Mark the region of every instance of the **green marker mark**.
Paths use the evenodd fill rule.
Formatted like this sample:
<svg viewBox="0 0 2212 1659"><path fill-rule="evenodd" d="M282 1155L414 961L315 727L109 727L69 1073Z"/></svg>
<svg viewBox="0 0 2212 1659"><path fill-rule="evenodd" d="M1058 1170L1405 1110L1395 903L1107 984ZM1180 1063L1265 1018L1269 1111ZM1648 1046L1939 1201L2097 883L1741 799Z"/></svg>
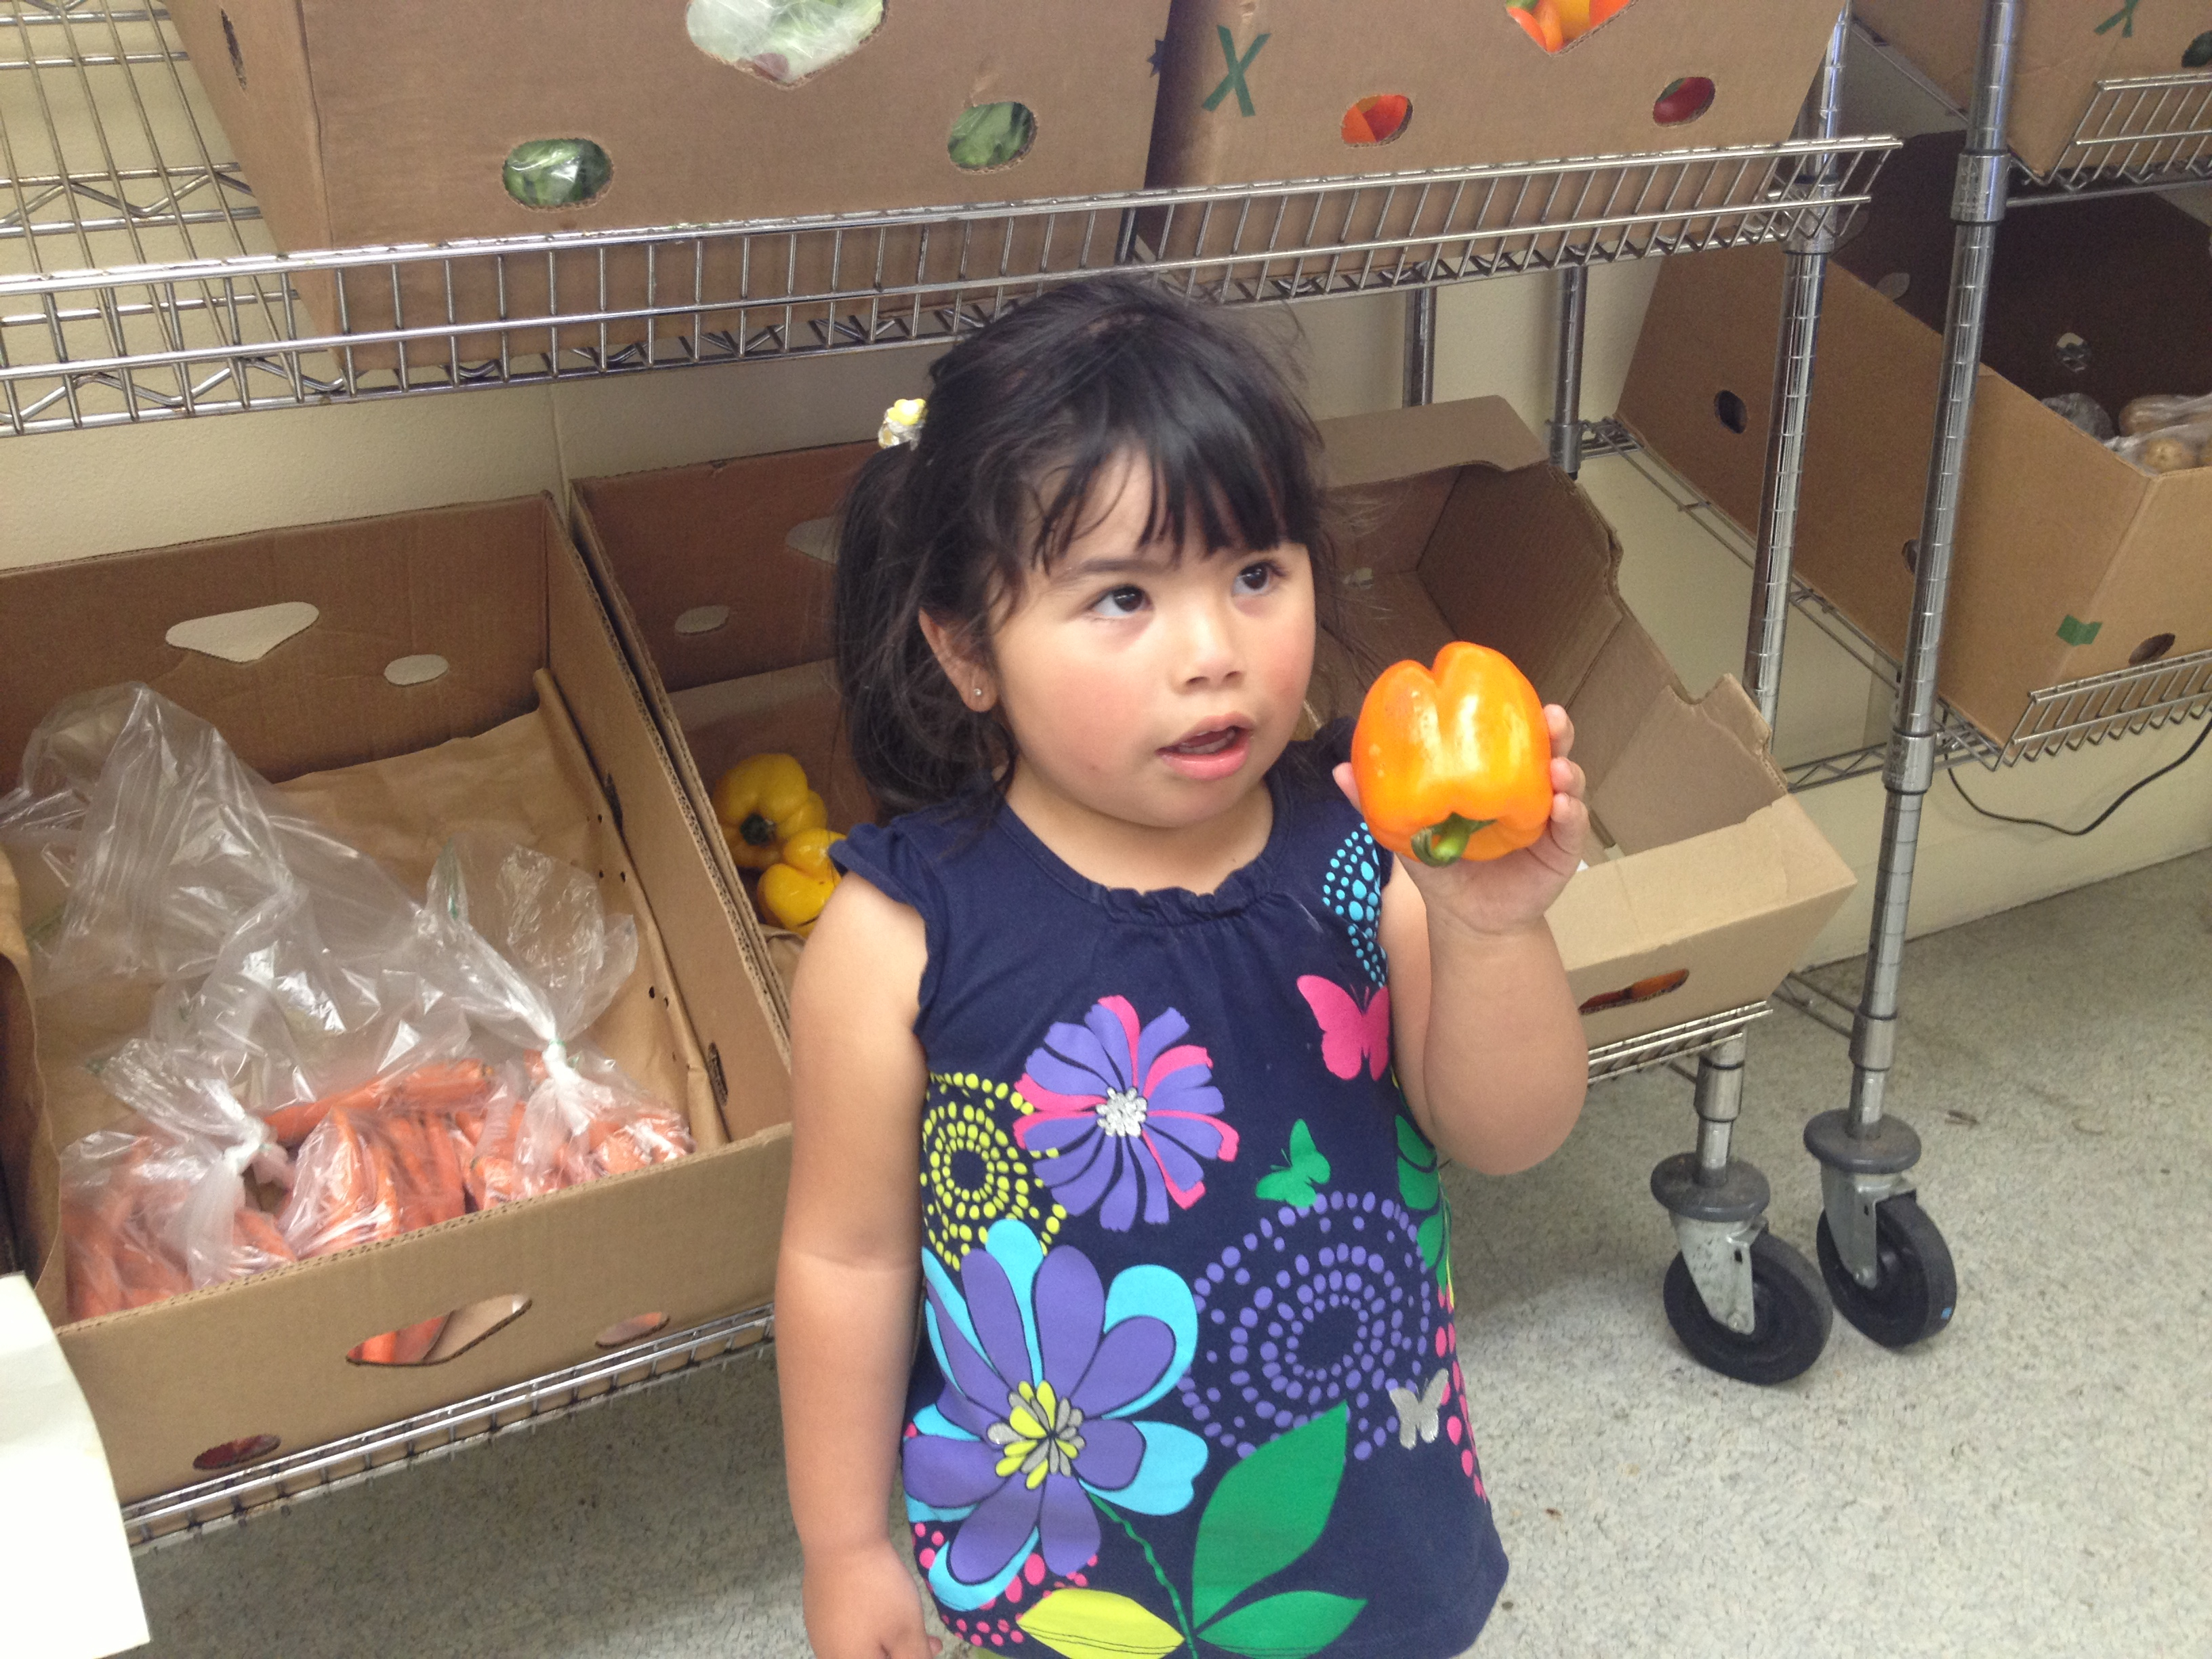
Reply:
<svg viewBox="0 0 2212 1659"><path fill-rule="evenodd" d="M2135 13L2141 0L2124 0L2121 9L2097 26L2094 33L2101 36L2119 25L2123 38L2132 38Z"/></svg>
<svg viewBox="0 0 2212 1659"><path fill-rule="evenodd" d="M1248 50L1239 58L1231 31L1225 26L1218 26L1217 32L1227 69L1225 76L1201 105L1209 112L1217 109L1233 89L1241 116L1250 117L1256 112L1246 78L1246 72L1271 35L1266 33L1257 35Z"/></svg>
<svg viewBox="0 0 2212 1659"><path fill-rule="evenodd" d="M2069 613L2057 629L2057 635L2069 646L2085 646L2094 641L2103 626L2100 622L2084 623Z"/></svg>

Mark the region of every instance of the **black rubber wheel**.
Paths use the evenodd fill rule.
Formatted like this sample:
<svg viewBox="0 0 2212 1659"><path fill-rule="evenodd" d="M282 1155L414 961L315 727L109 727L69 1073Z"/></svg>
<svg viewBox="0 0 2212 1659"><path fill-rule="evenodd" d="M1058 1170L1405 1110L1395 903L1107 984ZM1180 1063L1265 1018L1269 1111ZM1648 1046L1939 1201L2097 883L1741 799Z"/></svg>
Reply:
<svg viewBox="0 0 2212 1659"><path fill-rule="evenodd" d="M1761 1232L1751 1249L1755 1328L1751 1335L1741 1335L1713 1318L1696 1287L1685 1259L1678 1254L1666 1273L1662 1296L1670 1324L1692 1355L1708 1368L1736 1380L1765 1386L1782 1382L1804 1373L1821 1354L1832 1327L1832 1309L1815 1270L1801 1252L1769 1232Z"/></svg>
<svg viewBox="0 0 2212 1659"><path fill-rule="evenodd" d="M1933 1336L1946 1328L1954 1311L1957 1291L1954 1266L1946 1242L1911 1194L1884 1200L1875 1208L1880 1281L1871 1291L1859 1283L1842 1263L1826 1215L1818 1223L1816 1248L1822 1275L1837 1310L1862 1333L1881 1346L1900 1349Z"/></svg>

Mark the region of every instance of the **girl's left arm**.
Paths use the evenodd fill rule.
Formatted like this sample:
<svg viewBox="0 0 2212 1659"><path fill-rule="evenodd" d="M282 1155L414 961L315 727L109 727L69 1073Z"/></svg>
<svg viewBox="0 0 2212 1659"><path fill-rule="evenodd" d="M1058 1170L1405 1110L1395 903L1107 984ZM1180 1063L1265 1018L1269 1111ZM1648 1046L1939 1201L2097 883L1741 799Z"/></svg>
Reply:
<svg viewBox="0 0 2212 1659"><path fill-rule="evenodd" d="M1516 1172L1543 1160L1563 1142L1578 1116L1586 1089L1589 1057L1580 1020L1545 913L1577 868L1588 823L1582 770L1570 760L1573 727L1564 709L1549 705L1553 798L1550 826L1534 845L1500 859L1434 869L1401 860L1384 890L1379 927L1389 964L1395 1060L1409 1103L1424 1132L1452 1159L1493 1176ZM1348 766L1339 775L1350 793Z"/></svg>

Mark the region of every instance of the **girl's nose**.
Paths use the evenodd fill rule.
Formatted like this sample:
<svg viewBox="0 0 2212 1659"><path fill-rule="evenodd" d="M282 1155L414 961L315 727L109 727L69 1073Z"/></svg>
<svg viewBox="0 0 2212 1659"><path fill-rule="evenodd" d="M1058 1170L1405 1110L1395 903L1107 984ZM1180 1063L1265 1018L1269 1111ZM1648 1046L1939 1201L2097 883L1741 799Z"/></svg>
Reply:
<svg viewBox="0 0 2212 1659"><path fill-rule="evenodd" d="M1178 678L1184 684L1219 684L1241 674L1243 653L1232 608L1227 605L1209 600L1190 605L1179 631Z"/></svg>

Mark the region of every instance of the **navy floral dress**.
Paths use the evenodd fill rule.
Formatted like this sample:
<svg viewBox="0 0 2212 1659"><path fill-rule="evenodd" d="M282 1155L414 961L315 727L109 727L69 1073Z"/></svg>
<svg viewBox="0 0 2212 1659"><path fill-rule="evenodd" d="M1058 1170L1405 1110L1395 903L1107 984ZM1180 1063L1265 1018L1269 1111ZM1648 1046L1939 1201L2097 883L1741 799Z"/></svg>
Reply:
<svg viewBox="0 0 2212 1659"><path fill-rule="evenodd" d="M929 950L916 1028L930 1071L921 1132L926 1343L916 1353L902 1455L915 1554L950 1631L979 1647L1097 1659L1172 1654L1445 1659L1471 1644L1504 1581L1505 1562L1482 1486L1451 1316L1448 1226L1433 1150L1411 1118L1390 1065L1389 994L1376 924L1387 861L1312 750L1271 774L1275 821L1264 852L1211 895L1107 890L1072 871L1012 813L979 796L854 831L834 855L924 918Z"/></svg>

